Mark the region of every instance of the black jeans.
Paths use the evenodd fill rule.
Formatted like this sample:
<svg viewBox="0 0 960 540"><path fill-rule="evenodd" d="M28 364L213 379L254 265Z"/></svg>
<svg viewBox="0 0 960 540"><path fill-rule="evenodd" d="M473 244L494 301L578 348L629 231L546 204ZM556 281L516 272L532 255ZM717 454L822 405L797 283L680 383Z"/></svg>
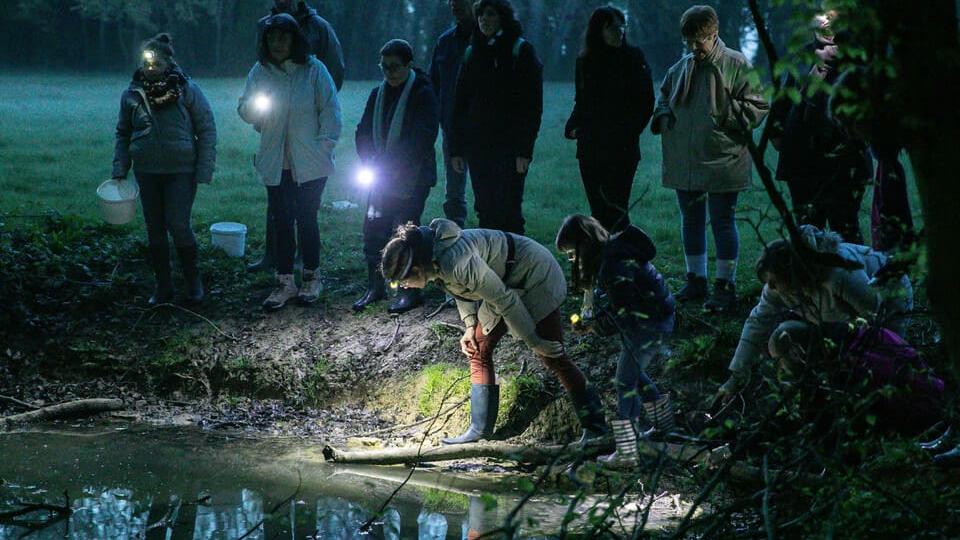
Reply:
<svg viewBox="0 0 960 540"><path fill-rule="evenodd" d="M409 198L401 198L378 194L372 191L368 199L366 216L363 225L363 251L366 261L371 264L380 264L381 252L398 226L410 221L419 225L421 216L430 190L430 186L419 186L413 190Z"/></svg>
<svg viewBox="0 0 960 540"><path fill-rule="evenodd" d="M317 214L321 201L322 194L327 178L321 178L298 185L293 179L290 170L284 170L281 177L281 183L277 186L267 186L269 211L274 215L277 264L277 274L292 274L297 243L303 256L304 270L315 271L319 266L319 229L317 221Z"/></svg>
<svg viewBox="0 0 960 540"><path fill-rule="evenodd" d="M638 160L607 160L592 158L584 158L579 161L581 175L592 215L610 232L616 232L624 229L630 224L628 212L633 181L638 165Z"/></svg>
<svg viewBox="0 0 960 540"><path fill-rule="evenodd" d="M480 228L500 230L523 235L525 222L522 213L523 194L526 174L516 173L516 156L500 154L477 153L467 158L475 200L475 210L477 214Z"/></svg>
<svg viewBox="0 0 960 540"><path fill-rule="evenodd" d="M811 224L823 230L828 223L831 229L841 235L845 242L864 244L859 223L859 212L868 178L857 168L841 168L832 176L819 179L791 179L787 182L797 219L800 224Z"/></svg>
<svg viewBox="0 0 960 540"><path fill-rule="evenodd" d="M447 134L444 132L442 146L445 174L445 200L443 204L443 210L446 218L457 223L460 227L464 227L467 215L466 198L466 186L468 170L460 174L453 168L450 155Z"/></svg>
<svg viewBox="0 0 960 540"><path fill-rule="evenodd" d="M140 188L140 195L149 244L158 249L169 249L167 234L171 235L176 248L191 248L197 246L196 238L191 227L191 213L197 190L197 184L192 173L182 174L157 174L139 173L135 175Z"/></svg>

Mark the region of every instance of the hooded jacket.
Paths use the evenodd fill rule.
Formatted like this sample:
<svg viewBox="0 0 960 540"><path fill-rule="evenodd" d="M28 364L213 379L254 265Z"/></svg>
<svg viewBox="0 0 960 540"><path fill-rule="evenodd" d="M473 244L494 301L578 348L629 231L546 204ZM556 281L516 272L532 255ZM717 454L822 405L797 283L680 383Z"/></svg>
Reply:
<svg viewBox="0 0 960 540"><path fill-rule="evenodd" d="M764 118L769 108L760 91L751 84L749 76L750 65L743 54L728 48L718 37L714 48L704 60L698 62L692 53L687 54L669 70L662 83L652 121L656 134L658 119L663 116L669 117L667 129L662 133L662 170L664 187L679 190L716 192L737 192L749 188L752 162L745 143Z"/></svg>
<svg viewBox="0 0 960 540"><path fill-rule="evenodd" d="M345 62L341 44L332 26L328 21L321 17L315 9L308 6L304 1L299 1L297 10L291 15L296 19L310 46L310 53L317 57L326 67L334 81L337 91L341 89L344 80ZM258 46L263 29L270 17L282 12L272 7L271 13L258 21Z"/></svg>
<svg viewBox="0 0 960 540"><path fill-rule="evenodd" d="M429 69L431 79L440 104L441 127L445 133L449 133L451 129L457 81L465 51L470 42L473 28L455 25L440 36L435 46Z"/></svg>
<svg viewBox="0 0 960 540"><path fill-rule="evenodd" d="M289 163L295 182L300 184L332 175L335 170L334 149L340 136L342 125L340 107L334 82L323 63L308 55L307 63L301 65L288 60L282 65L256 63L250 71L238 107L238 113L244 121L256 127L261 134L259 147L254 159L255 167L266 187L280 185L286 149L289 153ZM271 102L267 111L258 110L254 102L259 95L267 96Z"/></svg>
<svg viewBox="0 0 960 540"><path fill-rule="evenodd" d="M537 57L533 45L524 41L515 59L512 48L521 35L504 31L490 44L489 39L477 30L474 34L470 48L471 53L461 67L457 84L451 124L450 156L486 155L490 154L532 158L535 143L540 127L543 110L543 92L542 65Z"/></svg>
<svg viewBox="0 0 960 540"><path fill-rule="evenodd" d="M892 283L886 291L873 286L870 281L887 262L887 255L862 245L841 242L840 236L832 232L824 232L808 225L801 228L805 242L817 251L838 253L842 258L861 264L861 269L832 268L816 294L798 296L764 286L758 303L752 310L744 324L739 343L728 369L734 371L749 370L766 349L769 337L779 323L791 314L813 324L849 322L861 317L872 322L881 313L907 312L912 306L912 287L907 275Z"/></svg>
<svg viewBox="0 0 960 540"><path fill-rule="evenodd" d="M434 148L438 132L438 103L428 76L423 70L415 69L416 76L410 92L402 125L401 135L396 147L381 154L375 149L373 132L375 104L382 86L377 86L372 90L356 132L356 148L361 160L376 167L378 178L377 190L383 190L397 197L405 198L419 187L435 185L437 181L436 160ZM389 129L398 99L404 87L394 88L387 86L387 97L383 121L384 129Z"/></svg>
<svg viewBox="0 0 960 540"><path fill-rule="evenodd" d="M574 108L565 126L565 135L572 139L572 131L576 129L577 159L612 160L640 160L639 136L648 123L654 107L653 83L648 65L640 48L625 44L620 47L611 47L604 44L601 49L585 57L578 58L576 65L576 91Z"/></svg>
<svg viewBox="0 0 960 540"><path fill-rule="evenodd" d="M598 287L605 292L609 302L608 313L615 323L616 329L621 333L642 327L660 332L671 332L673 328L673 316L675 309L675 302L661 275L650 261L656 256L656 249L647 235L637 227L630 225L626 229L610 238L601 252L601 262L596 281Z"/></svg>
<svg viewBox="0 0 960 540"><path fill-rule="evenodd" d="M217 134L213 113L209 103L198 86L178 69L175 74L180 78L182 92L180 98L174 103L162 108L154 108L150 106L138 72L129 86L122 94L115 138L115 147L112 177L125 179L131 167L138 173L159 174L192 173L198 183L211 183L215 166Z"/></svg>
<svg viewBox="0 0 960 540"><path fill-rule="evenodd" d="M429 226L435 231L433 252L434 274L429 278L436 280L455 297L460 316L467 328L480 324L487 335L503 319L510 333L532 347L540 342L536 332L536 324L561 306L566 296L566 283L562 270L554 256L542 245L526 237L513 234L515 245L515 263L505 277L508 248L506 232L486 229L473 229L463 230L453 222L445 219L434 219Z"/></svg>

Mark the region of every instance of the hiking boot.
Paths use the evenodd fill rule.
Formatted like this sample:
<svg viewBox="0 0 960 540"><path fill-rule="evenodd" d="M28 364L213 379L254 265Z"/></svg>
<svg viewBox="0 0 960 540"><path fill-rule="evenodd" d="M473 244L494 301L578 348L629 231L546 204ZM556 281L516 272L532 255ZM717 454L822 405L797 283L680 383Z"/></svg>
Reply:
<svg viewBox="0 0 960 540"><path fill-rule="evenodd" d="M305 271L303 273L303 281L298 294L297 298L300 303L307 305L313 304L317 301L322 290L322 283L319 277L315 271Z"/></svg>
<svg viewBox="0 0 960 540"><path fill-rule="evenodd" d="M386 289L384 279L378 267L378 263L368 262L368 282L367 289L361 297L353 303L352 309L357 312L363 311L368 305L382 300L386 298Z"/></svg>
<svg viewBox="0 0 960 540"><path fill-rule="evenodd" d="M466 432L457 437L444 438L441 443L448 445L470 443L488 438L493 434L499 407L499 385L472 384L470 401L471 407L471 424Z"/></svg>
<svg viewBox="0 0 960 540"><path fill-rule="evenodd" d="M696 302L706 299L708 291L707 277L699 276L693 273L686 273L686 284L673 297L679 302Z"/></svg>
<svg viewBox="0 0 960 540"><path fill-rule="evenodd" d="M388 313L395 314L401 314L409 311L423 304L422 294L420 289L406 288L401 288L398 294L392 303L388 306Z"/></svg>
<svg viewBox="0 0 960 540"><path fill-rule="evenodd" d="M296 285L292 274L278 274L276 287L262 304L263 308L268 311L272 311L277 310L285 306L288 301L298 296L298 289Z"/></svg>
<svg viewBox="0 0 960 540"><path fill-rule="evenodd" d="M187 301L191 304L198 304L204 299L204 289L198 267L198 249L196 245L187 247L178 247L177 250L186 287Z"/></svg>
<svg viewBox="0 0 960 540"><path fill-rule="evenodd" d="M154 306L172 302L174 297L174 290L171 277L171 273L169 257L169 248L165 245L149 245L149 260L155 275L156 283L154 292L148 301L149 306Z"/></svg>
<svg viewBox="0 0 960 540"><path fill-rule="evenodd" d="M736 306L736 287L734 283L730 281L722 279L717 279L714 284L713 291L709 298L704 304L704 309L712 312L723 313L731 311Z"/></svg>

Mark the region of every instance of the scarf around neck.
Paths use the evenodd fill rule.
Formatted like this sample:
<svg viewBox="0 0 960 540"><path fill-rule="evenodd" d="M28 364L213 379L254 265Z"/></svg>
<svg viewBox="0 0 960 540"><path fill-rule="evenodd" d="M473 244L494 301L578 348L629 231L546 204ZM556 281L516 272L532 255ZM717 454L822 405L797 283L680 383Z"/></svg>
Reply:
<svg viewBox="0 0 960 540"><path fill-rule="evenodd" d="M697 61L695 55L691 54L689 58L683 65L679 78L680 84L674 88L670 101L671 106L676 106L678 103L683 104L687 101L693 76L696 69L712 69L714 75L710 80L713 96L722 96L721 99L725 99L722 91L718 93L717 90L723 88L723 84L722 75L716 66L716 62L719 58L725 48L724 42L718 35L714 48L703 61Z"/></svg>
<svg viewBox="0 0 960 540"><path fill-rule="evenodd" d="M184 82L180 74L171 69L162 75L160 79L156 80L151 80L138 71L139 81L142 86L150 107L158 109L166 107L176 102L181 96Z"/></svg>
<svg viewBox="0 0 960 540"><path fill-rule="evenodd" d="M383 135L384 109L388 82L384 81L379 88L374 107L373 130L373 136L374 148L379 152L389 151L394 148L402 133L402 125L410 93L416 77L416 70L411 70L395 108L387 133L385 141Z"/></svg>

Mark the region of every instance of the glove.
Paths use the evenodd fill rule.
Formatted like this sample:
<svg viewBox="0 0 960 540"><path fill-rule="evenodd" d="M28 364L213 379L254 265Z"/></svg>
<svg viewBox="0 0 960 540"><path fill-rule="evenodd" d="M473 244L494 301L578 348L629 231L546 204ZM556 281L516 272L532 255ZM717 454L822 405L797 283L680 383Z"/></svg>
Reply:
<svg viewBox="0 0 960 540"><path fill-rule="evenodd" d="M549 340L541 340L537 344L532 347L533 351L539 356L549 358L561 358L564 354L564 347L562 342Z"/></svg>

